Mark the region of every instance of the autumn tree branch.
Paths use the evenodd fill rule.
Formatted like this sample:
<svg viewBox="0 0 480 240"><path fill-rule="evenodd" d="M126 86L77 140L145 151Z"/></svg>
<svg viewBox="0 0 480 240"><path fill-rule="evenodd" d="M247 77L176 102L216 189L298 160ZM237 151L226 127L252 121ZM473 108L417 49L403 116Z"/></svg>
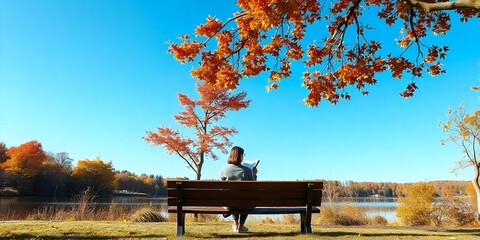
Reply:
<svg viewBox="0 0 480 240"><path fill-rule="evenodd" d="M423 55L422 51L421 50L420 41L417 33L415 27L414 19L415 15L414 7L412 5L410 8L410 20L409 18L410 27L414 36L418 51L417 60L418 62L418 58L421 56L419 55Z"/></svg>
<svg viewBox="0 0 480 240"><path fill-rule="evenodd" d="M357 10L359 5L363 0L357 0L353 5L349 7L344 16L342 21L338 22L332 34L325 41L325 43L321 49L328 49L327 62L325 68L328 71L332 71L334 69L334 65L333 61L335 58L333 51L337 51L337 56L342 50L344 45L343 41L348 28L350 19L353 17L356 24L357 30L357 45L359 51L360 49L358 39L361 34L358 19L355 11Z"/></svg>
<svg viewBox="0 0 480 240"><path fill-rule="evenodd" d="M197 169L197 165L193 159L188 159L184 156L178 151L175 151L179 157L180 156L183 159L196 174L198 173ZM190 157L190 158L192 157L189 152L188 154ZM195 166L192 165L192 161L193 163Z"/></svg>
<svg viewBox="0 0 480 240"><path fill-rule="evenodd" d="M247 13L243 12L236 16L227 20L213 35L203 42L203 45L206 46L209 41L214 37L222 30L231 22L237 19L245 16L248 15Z"/></svg>
<svg viewBox="0 0 480 240"><path fill-rule="evenodd" d="M424 9L428 11L440 11L445 10L466 9L475 9L480 10L480 1L478 0L460 0L449 2L436 2L434 3L425 1L417 0L405 0L404 3L410 5L414 7L419 7Z"/></svg>
<svg viewBox="0 0 480 240"><path fill-rule="evenodd" d="M476 155L477 155L476 152L476 137L474 137L472 141L472 147L473 155L471 159L472 163L474 166L478 166L478 163Z"/></svg>

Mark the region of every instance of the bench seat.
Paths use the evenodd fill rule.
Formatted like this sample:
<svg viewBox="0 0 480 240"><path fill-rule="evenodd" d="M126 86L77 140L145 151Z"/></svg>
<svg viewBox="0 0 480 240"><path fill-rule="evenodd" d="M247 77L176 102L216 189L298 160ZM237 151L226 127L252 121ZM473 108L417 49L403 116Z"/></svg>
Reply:
<svg viewBox="0 0 480 240"><path fill-rule="evenodd" d="M311 217L312 213L320 213L323 185L323 181L221 181L169 180L167 182L168 200L168 213L176 213L177 219L177 237L185 235L185 214L262 214L266 215L271 214L300 214L300 227L301 233L308 234L312 234L311 223ZM246 208L249 210L235 210L227 209L223 206L228 206L231 208Z"/></svg>
<svg viewBox="0 0 480 240"><path fill-rule="evenodd" d="M305 213L307 208L303 207L256 207L255 209L247 210L228 210L223 207L183 207L183 212L192 214L195 213L218 214L227 214L231 213L240 214L246 213L251 214L266 214L264 215L273 214L292 214ZM174 207L169 207L168 210L169 213L176 213L178 208ZM320 213L320 208L316 207L312 207L311 212L314 213Z"/></svg>

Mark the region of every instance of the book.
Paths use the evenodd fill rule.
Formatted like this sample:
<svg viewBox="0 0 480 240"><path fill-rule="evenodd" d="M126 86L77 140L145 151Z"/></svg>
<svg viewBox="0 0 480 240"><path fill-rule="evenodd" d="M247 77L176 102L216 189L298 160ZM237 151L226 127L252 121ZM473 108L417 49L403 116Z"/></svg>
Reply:
<svg viewBox="0 0 480 240"><path fill-rule="evenodd" d="M260 161L261 160L257 159L252 161L248 160L244 161L243 160L242 165L248 167L253 170L255 168L256 168Z"/></svg>

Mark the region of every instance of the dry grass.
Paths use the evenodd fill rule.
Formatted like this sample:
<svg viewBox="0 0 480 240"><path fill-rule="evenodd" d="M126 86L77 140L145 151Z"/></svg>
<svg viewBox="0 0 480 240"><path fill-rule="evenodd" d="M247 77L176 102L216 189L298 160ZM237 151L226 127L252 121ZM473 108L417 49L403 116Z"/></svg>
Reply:
<svg viewBox="0 0 480 240"><path fill-rule="evenodd" d="M216 222L221 221L220 217L219 216L221 215L211 214L197 214L197 217L196 217L192 214L186 214L185 221L188 222ZM175 214L170 214L169 220L170 219L172 220L170 221L176 221L176 217ZM170 218L172 217L174 217L175 218Z"/></svg>
<svg viewBox="0 0 480 240"><path fill-rule="evenodd" d="M67 205L51 205L40 207L29 214L23 219L16 217L14 211L9 211L8 216L3 216L0 220L29 220L52 221L129 221L132 219L138 219L142 218L140 211L144 211L148 208L150 212L145 214L149 216L144 216L145 221L148 218L155 221L164 220L166 219L161 215L162 209L149 206L137 206L133 208L130 206L123 206L118 204L100 205L96 205L96 196L92 194L88 189L76 197L75 204Z"/></svg>
<svg viewBox="0 0 480 240"><path fill-rule="evenodd" d="M326 205L322 206L322 210L318 218L313 221L322 224L336 225L347 226L351 226L366 225L369 223L369 219L366 217L366 213L365 209L353 205L345 204L343 205Z"/></svg>
<svg viewBox="0 0 480 240"><path fill-rule="evenodd" d="M87 206L83 205L59 206L45 206L38 209L33 212L26 217L26 220L56 221L128 221L138 216L138 211L147 208L160 217L162 210L149 207L141 206L134 208L126 208L114 204L109 206L96 206L95 203ZM8 218L8 220L20 220L22 219Z"/></svg>
<svg viewBox="0 0 480 240"><path fill-rule="evenodd" d="M231 239L238 238L261 239L311 239L334 240L346 240L350 239L361 240L371 239L398 240L427 240L450 239L475 240L480 237L479 229L449 229L425 228L383 227L379 228L369 227L337 227L313 225L313 235L300 235L298 224L264 224L257 222L247 222L250 232L243 234L231 233L230 222L187 222L185 239ZM175 239L176 226L175 222L147 223L137 223L118 221L71 221L67 222L45 221L13 221L9 222L0 222L0 239Z"/></svg>
<svg viewBox="0 0 480 240"><path fill-rule="evenodd" d="M275 222L272 218L268 217L264 217L266 218L261 219L260 223L263 224L275 224Z"/></svg>
<svg viewBox="0 0 480 240"><path fill-rule="evenodd" d="M382 216L377 216L379 215L372 217L374 218L369 219L369 223L370 225L379 226L384 226L388 224L388 222L386 218Z"/></svg>
<svg viewBox="0 0 480 240"><path fill-rule="evenodd" d="M160 212L154 209L150 208L142 208L138 210L132 215L131 220L133 222L162 222L166 221L166 218L161 215Z"/></svg>

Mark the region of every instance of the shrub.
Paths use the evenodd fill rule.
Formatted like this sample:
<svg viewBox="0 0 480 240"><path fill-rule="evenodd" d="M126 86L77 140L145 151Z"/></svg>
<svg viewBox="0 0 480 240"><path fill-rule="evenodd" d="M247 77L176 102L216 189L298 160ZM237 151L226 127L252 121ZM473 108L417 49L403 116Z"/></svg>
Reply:
<svg viewBox="0 0 480 240"><path fill-rule="evenodd" d="M337 225L347 226L358 225L363 225L367 224L368 221L367 221L365 209L353 205L347 204L345 204L342 208L341 214L337 217L336 222Z"/></svg>
<svg viewBox="0 0 480 240"><path fill-rule="evenodd" d="M410 226L425 226L430 225L431 221L431 215L435 201L435 189L432 184L422 182L418 182L407 187L406 198L400 197L398 201L401 204L397 207L396 214L404 224Z"/></svg>
<svg viewBox="0 0 480 240"><path fill-rule="evenodd" d="M364 225L368 222L366 217L365 210L362 208L347 204L343 206L322 206L322 210L320 214L320 223L347 226L360 225Z"/></svg>
<svg viewBox="0 0 480 240"><path fill-rule="evenodd" d="M77 196L76 197L76 202L79 204L73 208L71 212L75 214L74 216L76 220L89 220L96 219L95 212L95 206L94 204L97 197L94 193L91 188L88 188L83 191Z"/></svg>
<svg viewBox="0 0 480 240"><path fill-rule="evenodd" d="M164 222L166 219L157 211L153 209L149 208L144 208L137 210L131 217L131 221L136 222Z"/></svg>
<svg viewBox="0 0 480 240"><path fill-rule="evenodd" d="M446 214L447 211L449 207L447 206L450 204L446 203L443 203L438 201L433 204L432 205L432 209L430 213L430 218L432 223L436 226L440 226L444 225L445 220L447 219Z"/></svg>
<svg viewBox="0 0 480 240"><path fill-rule="evenodd" d="M299 223L300 219L299 221L298 217L292 214L284 214L283 217L283 223L286 224L295 224Z"/></svg>
<svg viewBox="0 0 480 240"><path fill-rule="evenodd" d="M453 199L448 202L448 208L446 212L446 215L449 220L456 226L466 226L471 225L475 222L474 215L474 211L472 207L469 203L463 202L458 199Z"/></svg>
<svg viewBox="0 0 480 240"><path fill-rule="evenodd" d="M198 221L203 222L215 222L219 221L219 215L215 214L198 214Z"/></svg>
<svg viewBox="0 0 480 240"><path fill-rule="evenodd" d="M26 220L41 221L50 220L53 214L52 214L53 212L52 208L44 206L45 207L41 207L33 211L32 213L28 214L25 218Z"/></svg>
<svg viewBox="0 0 480 240"><path fill-rule="evenodd" d="M185 217L185 221L190 222L215 222L219 221L219 215L213 214L187 214Z"/></svg>
<svg viewBox="0 0 480 240"><path fill-rule="evenodd" d="M120 206L116 203L113 203L109 205L108 208L107 218L109 220L115 220L120 219L124 220L127 219L128 214L124 211L126 210Z"/></svg>
<svg viewBox="0 0 480 240"><path fill-rule="evenodd" d="M34 212L36 213L29 214L26 218L26 220L35 221L42 221L47 220L47 218L46 214L39 212Z"/></svg>
<svg viewBox="0 0 480 240"><path fill-rule="evenodd" d="M343 214L340 214L335 220L335 225L348 226L353 226L364 225L367 223L366 219L362 219L354 218L354 217Z"/></svg>
<svg viewBox="0 0 480 240"><path fill-rule="evenodd" d="M369 221L371 225L377 225L384 226L388 224L388 222L386 218L382 216L377 215L370 219L370 221Z"/></svg>
<svg viewBox="0 0 480 240"><path fill-rule="evenodd" d="M336 207L332 205L324 205L321 210L319 218L319 222L325 224L335 224L338 213L338 207Z"/></svg>
<svg viewBox="0 0 480 240"><path fill-rule="evenodd" d="M366 220L366 212L364 208L359 207L349 204L345 204L343 207L342 211L342 215L351 216L349 217L354 218L360 220Z"/></svg>
<svg viewBox="0 0 480 240"><path fill-rule="evenodd" d="M274 224L275 222L272 218L268 217L264 218L261 220L262 225L263 224Z"/></svg>

